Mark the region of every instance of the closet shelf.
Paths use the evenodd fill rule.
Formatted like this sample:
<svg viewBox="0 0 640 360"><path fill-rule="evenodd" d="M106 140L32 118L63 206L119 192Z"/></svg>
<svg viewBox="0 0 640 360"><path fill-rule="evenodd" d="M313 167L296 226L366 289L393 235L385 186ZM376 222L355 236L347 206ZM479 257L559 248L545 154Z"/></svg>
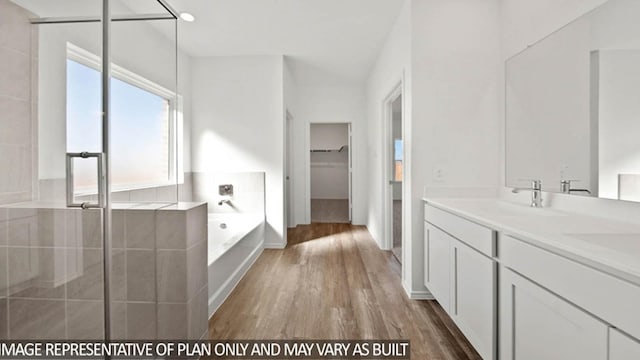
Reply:
<svg viewBox="0 0 640 360"><path fill-rule="evenodd" d="M347 149L348 149L348 145L344 145L337 149L311 149L310 152L315 153L324 153L337 152L341 152Z"/></svg>
<svg viewBox="0 0 640 360"><path fill-rule="evenodd" d="M348 163L336 162L333 163L329 162L311 162L310 165L311 168L346 168L348 167Z"/></svg>

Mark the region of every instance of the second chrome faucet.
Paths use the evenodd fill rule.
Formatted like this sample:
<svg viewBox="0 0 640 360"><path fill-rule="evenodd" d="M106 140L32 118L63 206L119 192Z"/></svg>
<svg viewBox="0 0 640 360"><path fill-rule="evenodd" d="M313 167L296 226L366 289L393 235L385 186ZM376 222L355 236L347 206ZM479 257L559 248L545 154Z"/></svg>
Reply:
<svg viewBox="0 0 640 360"><path fill-rule="evenodd" d="M523 190L531 191L531 200L530 207L542 207L542 201L543 203L542 195L542 191L541 180L531 180L531 188L515 188L511 191L514 193L517 193Z"/></svg>
<svg viewBox="0 0 640 360"><path fill-rule="evenodd" d="M591 191L587 189L580 189L572 188L572 182L575 182L580 180L561 180L560 191L565 194L570 194L576 192L580 192L588 194L591 194Z"/></svg>

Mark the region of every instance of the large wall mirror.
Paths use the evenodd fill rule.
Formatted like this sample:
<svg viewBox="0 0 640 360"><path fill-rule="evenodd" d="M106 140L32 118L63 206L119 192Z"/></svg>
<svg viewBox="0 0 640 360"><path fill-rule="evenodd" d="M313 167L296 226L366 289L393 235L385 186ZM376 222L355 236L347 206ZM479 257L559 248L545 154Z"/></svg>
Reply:
<svg viewBox="0 0 640 360"><path fill-rule="evenodd" d="M640 0L610 0L604 4L512 57L506 63L506 186L511 187L525 186L530 179L540 179L545 191L559 192L621 200L640 201Z"/></svg>

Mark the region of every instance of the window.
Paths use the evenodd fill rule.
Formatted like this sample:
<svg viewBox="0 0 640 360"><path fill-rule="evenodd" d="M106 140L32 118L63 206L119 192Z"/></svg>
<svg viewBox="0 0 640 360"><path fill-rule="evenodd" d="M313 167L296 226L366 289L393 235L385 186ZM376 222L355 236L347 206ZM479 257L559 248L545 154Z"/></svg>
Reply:
<svg viewBox="0 0 640 360"><path fill-rule="evenodd" d="M395 139L394 142L394 181L403 181L403 139Z"/></svg>
<svg viewBox="0 0 640 360"><path fill-rule="evenodd" d="M174 120L175 94L135 74L114 65L112 69L111 92L111 154L112 186L113 190L126 190L165 185L175 183L177 146L174 145L178 129ZM85 51L69 44L67 63L67 152L100 152L102 143L101 102L101 76L99 59ZM76 160L74 167L76 186L79 191L89 193L96 191L96 163L84 160Z"/></svg>

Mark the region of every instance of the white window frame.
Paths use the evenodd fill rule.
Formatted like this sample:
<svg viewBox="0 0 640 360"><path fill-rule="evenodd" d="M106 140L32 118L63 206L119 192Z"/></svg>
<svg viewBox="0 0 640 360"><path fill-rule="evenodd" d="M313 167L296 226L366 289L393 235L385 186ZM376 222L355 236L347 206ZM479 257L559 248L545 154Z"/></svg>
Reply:
<svg viewBox="0 0 640 360"><path fill-rule="evenodd" d="M184 183L183 161L177 161L182 155L184 150L183 141L183 97L143 77L116 64L111 64L111 76L122 81L158 96L168 101L168 107L169 155L168 157L169 165L168 177L166 181L142 184L112 184L112 192L136 190L181 184ZM102 72L102 62L100 57L74 44L67 42L67 60L71 60L91 68L99 72ZM96 193L95 190L88 192L79 191L76 195L92 195Z"/></svg>

